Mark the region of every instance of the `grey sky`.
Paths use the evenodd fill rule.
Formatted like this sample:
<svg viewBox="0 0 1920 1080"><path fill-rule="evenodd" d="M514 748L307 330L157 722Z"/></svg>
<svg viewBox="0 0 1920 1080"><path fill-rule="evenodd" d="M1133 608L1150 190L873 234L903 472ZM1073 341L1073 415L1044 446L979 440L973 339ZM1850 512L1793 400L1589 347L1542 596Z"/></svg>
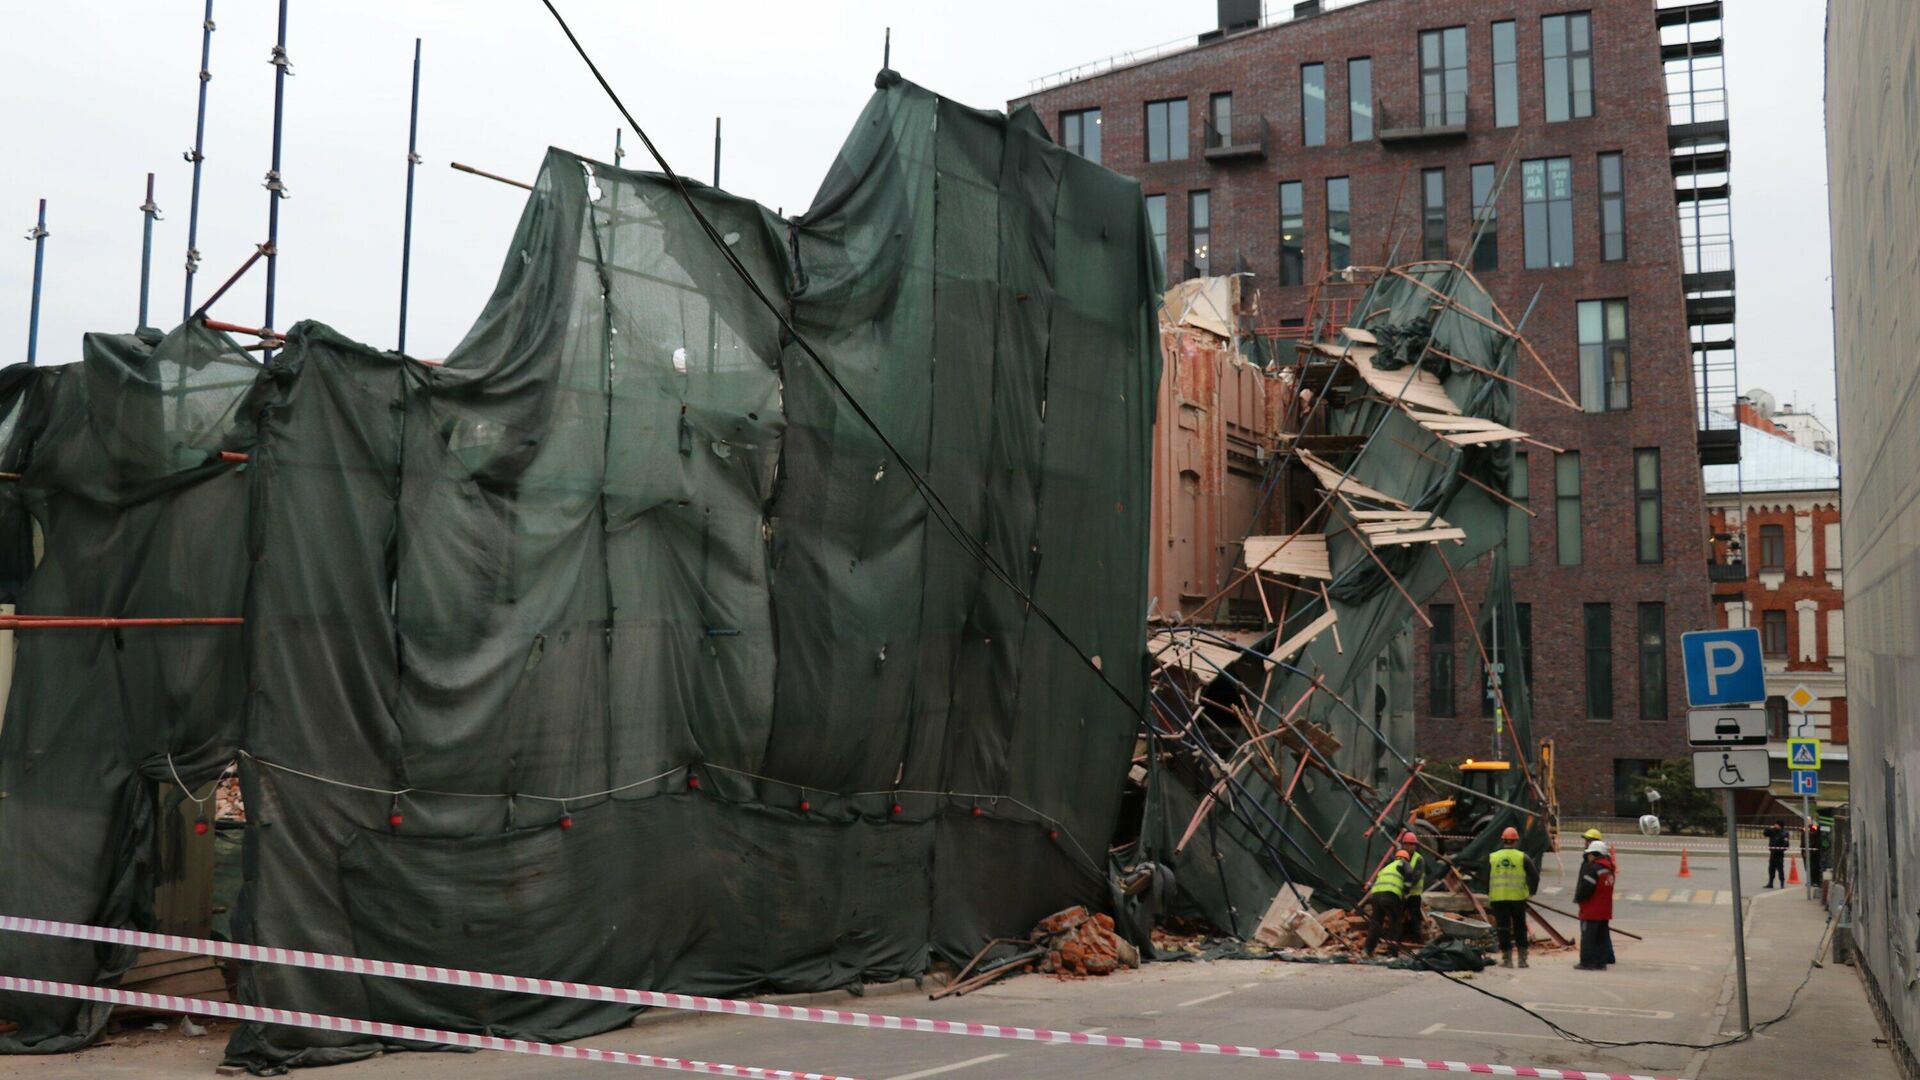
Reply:
<svg viewBox="0 0 1920 1080"><path fill-rule="evenodd" d="M489 292L524 193L448 170L453 160L529 179L549 144L608 159L618 118L537 0L292 0L284 175L293 196L281 209L280 327L311 316L373 344L392 347L395 328L411 40L426 39L409 344L415 356L441 357L463 334ZM1199 32L1213 23L1213 0L930 0L653 4L560 0L561 7L675 167L703 179L710 174L713 117L725 117L724 187L792 213L806 204L867 95L880 62L883 27L893 26L895 67L915 81L974 106L1001 107L1046 72ZM38 196L49 198L49 241L39 349L42 364L76 359L81 332L131 329L136 315L143 174L154 170L165 219L156 227L152 322L169 327L179 319L190 171L180 153L191 144L202 0L13 5L0 47L0 229L0 361L24 357L32 250L24 239ZM1824 5L1815 0L1730 0L1729 45L1742 381L1833 416L1821 68ZM275 0L217 0L197 293L202 298L264 238ZM262 315L258 272L222 300L216 316L251 325ZM643 152L629 132L627 165L641 167Z"/></svg>

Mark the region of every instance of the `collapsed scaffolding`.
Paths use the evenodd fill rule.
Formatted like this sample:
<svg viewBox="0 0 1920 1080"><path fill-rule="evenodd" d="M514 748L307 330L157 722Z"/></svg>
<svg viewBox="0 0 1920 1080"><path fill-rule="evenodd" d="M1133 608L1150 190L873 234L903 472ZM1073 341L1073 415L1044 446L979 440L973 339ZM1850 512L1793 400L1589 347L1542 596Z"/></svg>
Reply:
<svg viewBox="0 0 1920 1080"><path fill-rule="evenodd" d="M1465 265L1462 260L1345 268L1315 284L1297 340L1265 366L1285 409L1239 563L1202 603L1156 617L1149 633L1151 710L1136 747L1134 778L1142 828L1116 855L1141 914L1192 914L1235 937L1251 938L1265 913L1357 904L1417 813L1421 787L1442 795L1470 791L1414 756L1410 626L1432 625L1423 605L1436 594L1471 611L1460 571L1489 556L1484 604L1471 625L1503 756L1516 766L1471 795L1479 812L1465 833L1432 839L1447 890L1467 893L1502 828L1515 825L1536 857L1554 840L1550 748L1533 745L1531 704L1504 546L1507 516L1532 511L1508 494L1516 442L1557 451L1513 426L1515 393L1529 392L1577 412L1578 404ZM1176 292L1163 310L1163 350L1173 366L1201 335L1235 355L1246 351L1245 317L1196 319ZM1152 893L1141 884L1157 875L1172 883Z"/></svg>

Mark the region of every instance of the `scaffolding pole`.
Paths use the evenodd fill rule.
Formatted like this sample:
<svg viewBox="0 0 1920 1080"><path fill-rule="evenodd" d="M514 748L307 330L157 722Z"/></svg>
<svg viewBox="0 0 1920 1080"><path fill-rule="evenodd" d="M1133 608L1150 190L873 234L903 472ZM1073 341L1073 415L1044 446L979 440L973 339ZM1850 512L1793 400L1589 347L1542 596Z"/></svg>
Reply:
<svg viewBox="0 0 1920 1080"><path fill-rule="evenodd" d="M266 175L265 186L269 193L269 212L268 237L264 252L267 264L265 285L264 328L271 331L274 324L277 277L277 242L281 201L287 194L281 175L283 136L284 96L285 80L291 70L286 50L286 33L289 0L279 0L276 44L270 56L270 63L276 66L270 171ZM274 353L270 350L263 354L263 362L271 360Z"/></svg>
<svg viewBox="0 0 1920 1080"><path fill-rule="evenodd" d="M26 238L33 241L35 246L34 263L30 299L30 312L26 361L31 366L36 360L40 306L42 290L45 240L49 234L46 228L46 199L42 198L38 202L37 224L26 234Z"/></svg>
<svg viewBox="0 0 1920 1080"><path fill-rule="evenodd" d="M159 210L154 199L155 173L149 172L146 177L146 199L140 207L143 217L143 236L140 275L138 314L136 329L148 327L149 300L150 296L153 225L159 218Z"/></svg>
<svg viewBox="0 0 1920 1080"><path fill-rule="evenodd" d="M200 260L197 244L197 231L200 200L208 89L211 74L209 69L211 36L215 28L213 17L213 0L206 0L203 21L202 53L199 74L198 103L194 146L183 155L192 166L189 226L185 267L185 285L181 321L190 319L193 309L194 279Z"/></svg>
<svg viewBox="0 0 1920 1080"><path fill-rule="evenodd" d="M407 161L402 261L400 281L398 338L396 351L405 354L410 276L410 260L416 169L421 160L417 150L418 112L420 88L421 54L421 39L416 37L413 61L412 84Z"/></svg>

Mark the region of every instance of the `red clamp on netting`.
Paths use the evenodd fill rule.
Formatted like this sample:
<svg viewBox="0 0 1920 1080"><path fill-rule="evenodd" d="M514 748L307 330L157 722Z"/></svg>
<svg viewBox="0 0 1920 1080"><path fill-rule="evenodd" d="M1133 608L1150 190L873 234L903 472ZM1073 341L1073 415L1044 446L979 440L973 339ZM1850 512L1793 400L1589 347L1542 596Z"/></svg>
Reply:
<svg viewBox="0 0 1920 1080"><path fill-rule="evenodd" d="M689 789L698 790L700 787L700 780L697 774L690 772L687 779L687 785Z"/></svg>
<svg viewBox="0 0 1920 1080"><path fill-rule="evenodd" d="M803 813L809 812L811 808L811 805L809 801L803 798L798 803L798 810Z"/></svg>
<svg viewBox="0 0 1920 1080"><path fill-rule="evenodd" d="M1048 833L1049 840L1057 840L1059 837L1059 831L1056 829L1050 829Z"/></svg>
<svg viewBox="0 0 1920 1080"><path fill-rule="evenodd" d="M983 816L984 812L983 808L977 805L972 807L970 813L972 817L979 817Z"/></svg>
<svg viewBox="0 0 1920 1080"><path fill-rule="evenodd" d="M565 830L570 830L573 826L573 817L569 814L564 813L559 819L557 823L560 829Z"/></svg>
<svg viewBox="0 0 1920 1080"><path fill-rule="evenodd" d="M901 804L895 801L890 807L890 814L893 816L898 816L903 812L903 808Z"/></svg>
<svg viewBox="0 0 1920 1080"><path fill-rule="evenodd" d="M210 825L204 815L196 818L193 824L193 830L196 836L204 836L210 831Z"/></svg>
<svg viewBox="0 0 1920 1080"><path fill-rule="evenodd" d="M397 795L391 804L388 822L390 828L397 830L404 823L404 817L400 809Z"/></svg>

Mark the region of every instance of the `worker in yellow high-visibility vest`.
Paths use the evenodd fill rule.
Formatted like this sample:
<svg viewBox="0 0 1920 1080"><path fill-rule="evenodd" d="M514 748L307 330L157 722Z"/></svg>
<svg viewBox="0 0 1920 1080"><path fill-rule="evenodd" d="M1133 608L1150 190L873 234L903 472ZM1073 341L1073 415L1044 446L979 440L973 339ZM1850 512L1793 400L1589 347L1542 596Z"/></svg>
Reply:
<svg viewBox="0 0 1920 1080"><path fill-rule="evenodd" d="M1425 944L1423 897L1427 884L1427 869L1423 854L1419 848L1419 836L1410 830L1402 832L1399 841L1401 849L1410 853L1404 869L1405 891L1402 902L1399 939L1417 946Z"/></svg>
<svg viewBox="0 0 1920 1080"><path fill-rule="evenodd" d="M1363 955L1371 956L1383 931L1394 936L1388 942L1388 955L1397 955L1399 948L1397 939L1400 925L1401 909L1406 890L1406 864L1410 856L1406 850L1400 850L1377 871L1366 901L1369 908L1368 929L1363 948Z"/></svg>
<svg viewBox="0 0 1920 1080"><path fill-rule="evenodd" d="M1539 872L1537 864L1517 847L1521 834L1511 825L1502 832L1502 846L1489 855L1488 897L1502 956L1501 967L1514 967L1513 953L1517 943L1520 968L1528 968L1529 930L1527 924L1529 898L1538 890Z"/></svg>

